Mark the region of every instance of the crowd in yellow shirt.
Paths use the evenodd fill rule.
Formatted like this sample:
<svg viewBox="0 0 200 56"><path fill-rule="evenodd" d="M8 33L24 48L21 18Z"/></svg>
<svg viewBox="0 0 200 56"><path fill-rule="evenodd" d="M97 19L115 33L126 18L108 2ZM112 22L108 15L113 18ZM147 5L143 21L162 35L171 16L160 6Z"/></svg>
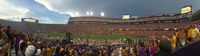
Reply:
<svg viewBox="0 0 200 56"><path fill-rule="evenodd" d="M182 28L179 29L178 32L174 32L171 37L171 44L172 50L177 49L175 48L179 48L186 44L186 43L189 44L198 40L200 35L199 29L197 28L196 24L192 24L194 25L190 25L186 31Z"/></svg>

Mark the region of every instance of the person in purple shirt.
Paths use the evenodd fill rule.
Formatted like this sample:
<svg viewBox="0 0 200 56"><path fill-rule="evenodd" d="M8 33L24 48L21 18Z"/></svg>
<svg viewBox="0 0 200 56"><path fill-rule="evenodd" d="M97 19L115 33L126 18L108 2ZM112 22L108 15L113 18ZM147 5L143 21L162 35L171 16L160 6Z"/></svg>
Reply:
<svg viewBox="0 0 200 56"><path fill-rule="evenodd" d="M140 46L139 51L139 56L146 56L145 50L144 46Z"/></svg>
<svg viewBox="0 0 200 56"><path fill-rule="evenodd" d="M153 44L150 44L149 48L150 54L150 56L154 56L154 55L156 51L156 50Z"/></svg>

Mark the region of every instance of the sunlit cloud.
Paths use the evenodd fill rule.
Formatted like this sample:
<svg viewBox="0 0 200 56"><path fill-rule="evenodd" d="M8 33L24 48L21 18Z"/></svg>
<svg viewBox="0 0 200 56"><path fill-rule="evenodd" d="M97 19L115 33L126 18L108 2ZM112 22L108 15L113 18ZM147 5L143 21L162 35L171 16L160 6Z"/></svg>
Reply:
<svg viewBox="0 0 200 56"><path fill-rule="evenodd" d="M29 9L27 8L16 6L8 1L9 0L0 0L0 9L1 7L0 12L0 18L2 19L14 21L20 21L21 19L20 18L25 16L28 11L29 13Z"/></svg>

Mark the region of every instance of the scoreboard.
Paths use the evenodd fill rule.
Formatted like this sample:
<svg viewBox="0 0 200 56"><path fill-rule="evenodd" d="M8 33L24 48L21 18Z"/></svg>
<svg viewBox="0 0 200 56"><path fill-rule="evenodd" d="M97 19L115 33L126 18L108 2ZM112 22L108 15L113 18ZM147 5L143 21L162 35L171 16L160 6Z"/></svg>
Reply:
<svg viewBox="0 0 200 56"><path fill-rule="evenodd" d="M130 15L123 15L122 19L130 19Z"/></svg>
<svg viewBox="0 0 200 56"><path fill-rule="evenodd" d="M191 14L192 12L192 6L190 5L188 5L181 8L181 14Z"/></svg>

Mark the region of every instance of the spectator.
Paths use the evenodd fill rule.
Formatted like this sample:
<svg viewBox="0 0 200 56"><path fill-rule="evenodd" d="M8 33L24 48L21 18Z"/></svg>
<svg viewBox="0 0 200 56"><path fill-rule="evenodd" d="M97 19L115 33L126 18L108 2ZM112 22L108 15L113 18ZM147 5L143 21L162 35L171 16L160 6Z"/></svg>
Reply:
<svg viewBox="0 0 200 56"><path fill-rule="evenodd" d="M196 40L194 39L198 39L196 38L198 37L200 32L199 33L199 29L196 28L196 24L194 24L190 26L188 31L188 35L189 39L187 39L191 42Z"/></svg>
<svg viewBox="0 0 200 56"><path fill-rule="evenodd" d="M176 45L177 41L176 33L175 32L172 34L171 41L172 50L175 50L176 49Z"/></svg>
<svg viewBox="0 0 200 56"><path fill-rule="evenodd" d="M8 52L6 52L9 48L10 44L7 43L3 45L0 49L0 56L6 56L6 53Z"/></svg>
<svg viewBox="0 0 200 56"><path fill-rule="evenodd" d="M27 56L39 56L41 52L41 50L36 48L34 45L28 45L26 49L25 54Z"/></svg>
<svg viewBox="0 0 200 56"><path fill-rule="evenodd" d="M185 44L186 40L186 36L185 32L183 28L179 28L177 35L177 43L178 41L177 45L180 47L181 47L185 46L186 42Z"/></svg>

